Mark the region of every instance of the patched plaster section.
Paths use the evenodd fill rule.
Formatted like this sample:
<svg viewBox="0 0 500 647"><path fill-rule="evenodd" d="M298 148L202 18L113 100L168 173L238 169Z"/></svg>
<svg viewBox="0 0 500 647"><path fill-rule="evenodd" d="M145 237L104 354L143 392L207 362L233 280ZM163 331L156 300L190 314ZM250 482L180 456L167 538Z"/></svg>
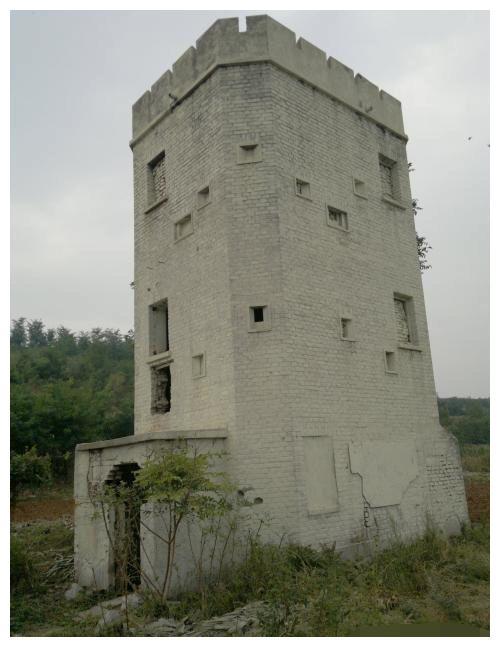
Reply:
<svg viewBox="0 0 500 647"><path fill-rule="evenodd" d="M363 496L371 507L380 507L400 504L404 494L410 484L419 474L416 452L414 444L406 440L402 442L366 441L358 443L349 443L349 451L351 472L361 475Z"/></svg>

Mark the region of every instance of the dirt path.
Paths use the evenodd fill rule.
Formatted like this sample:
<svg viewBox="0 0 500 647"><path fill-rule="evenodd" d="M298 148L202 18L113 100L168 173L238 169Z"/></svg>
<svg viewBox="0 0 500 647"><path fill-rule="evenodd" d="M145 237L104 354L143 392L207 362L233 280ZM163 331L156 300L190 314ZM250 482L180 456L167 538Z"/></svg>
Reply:
<svg viewBox="0 0 500 647"><path fill-rule="evenodd" d="M39 499L33 498L18 501L15 506L11 506L11 522L15 523L39 520L46 520L53 521L65 516L69 516L73 517L74 507L74 503L73 499L49 498Z"/></svg>
<svg viewBox="0 0 500 647"><path fill-rule="evenodd" d="M467 479L465 481L466 495L471 522L481 521L485 522L489 519L490 509L490 485L489 481L482 481Z"/></svg>

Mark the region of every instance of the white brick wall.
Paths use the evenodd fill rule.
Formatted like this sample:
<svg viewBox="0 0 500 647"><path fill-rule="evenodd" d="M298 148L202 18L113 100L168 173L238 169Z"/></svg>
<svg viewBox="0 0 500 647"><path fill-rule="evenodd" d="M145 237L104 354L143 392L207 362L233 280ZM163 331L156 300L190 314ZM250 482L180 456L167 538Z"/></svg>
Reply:
<svg viewBox="0 0 500 647"><path fill-rule="evenodd" d="M180 436L190 438L192 447L226 449L225 466L235 483L263 502L254 508L255 516L271 521L263 530L264 540L279 541L282 536L310 545L333 544L348 554L423 533L430 522L450 534L468 519L459 451L450 435L440 430L421 279L418 261L400 103L324 53L266 16L249 17L247 32L240 33L235 19L217 21L134 106L135 292L135 432L142 438L80 447L75 468L77 575L86 584L94 567L104 587L111 583L113 567L101 527L92 521L88 487L105 479L116 463L143 460L155 436L160 447ZM170 351L159 355L171 360L171 410L167 413L152 413L149 306L168 299ZM394 296L404 296L410 323L411 343L403 342ZM393 198L383 195L379 158L392 159ZM159 182L151 205L151 162L163 153L164 184ZM328 206L347 214L347 230L327 224ZM251 307L265 307L264 321L251 322ZM309 183L307 197L297 195L296 179ZM341 339L341 317L349 320L349 339ZM175 224L189 215L192 222L174 236ZM386 371L385 352L394 353L394 370ZM241 144L258 146L252 156L242 154ZM357 468L351 470L350 446L356 446ZM193 371L193 357L203 355L202 370ZM181 569L186 577L191 563L186 556ZM399 494L383 499L393 483Z"/></svg>
<svg viewBox="0 0 500 647"><path fill-rule="evenodd" d="M404 140L268 62L219 68L134 147L136 196L136 432L227 426L231 473L242 486L251 486L264 503L260 509L273 519L273 531L307 543L337 542L340 547L372 538L376 526L379 540L392 538L396 526L404 537L423 531L430 515L441 524L441 488L448 489L456 509L446 514L466 520L462 480L449 477L439 461L450 460L452 473L461 474L455 459L433 453L433 444L440 433L422 287L417 255ZM420 472L397 507L371 509L372 526L366 529L361 477L349 471L348 441L405 439L418 443ZM147 352L147 304L168 297L169 301L172 366L172 411L151 416ZM327 435L333 439L339 510L314 516L307 513L302 436ZM144 169L148 160L164 148L169 201L144 217ZM418 350L399 347L394 292L413 298ZM400 206L382 200L379 154L395 160ZM268 305L271 329L249 334L249 307ZM179 243L173 243L173 221L192 211L195 233ZM238 165L238 146L246 140L260 144L261 162ZM326 226L327 204L348 213L349 232ZM206 376L196 381L192 377L191 356L206 352ZM195 208L195 193L209 181L212 202L198 213ZM340 317L350 317L353 342L340 339ZM310 200L295 195L295 178L310 182ZM396 352L396 374L385 372L384 351ZM353 177L364 181L365 199L354 194Z"/></svg>

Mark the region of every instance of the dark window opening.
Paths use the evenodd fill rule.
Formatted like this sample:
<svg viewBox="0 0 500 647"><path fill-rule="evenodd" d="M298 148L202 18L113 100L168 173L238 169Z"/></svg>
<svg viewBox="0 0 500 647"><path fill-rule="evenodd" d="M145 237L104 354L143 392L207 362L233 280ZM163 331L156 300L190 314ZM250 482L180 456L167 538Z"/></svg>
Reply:
<svg viewBox="0 0 500 647"><path fill-rule="evenodd" d="M351 324L351 320L347 318L341 318L341 335L342 339L348 339L351 337L350 330Z"/></svg>
<svg viewBox="0 0 500 647"><path fill-rule="evenodd" d="M255 323L259 323L264 321L264 309L263 305L258 307L252 307L253 317L254 324Z"/></svg>

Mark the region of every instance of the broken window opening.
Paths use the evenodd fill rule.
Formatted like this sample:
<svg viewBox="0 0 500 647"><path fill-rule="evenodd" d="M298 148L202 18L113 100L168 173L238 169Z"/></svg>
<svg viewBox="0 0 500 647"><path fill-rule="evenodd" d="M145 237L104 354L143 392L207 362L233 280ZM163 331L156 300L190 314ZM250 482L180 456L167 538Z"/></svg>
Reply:
<svg viewBox="0 0 500 647"><path fill-rule="evenodd" d="M396 173L397 166L395 161L388 158L382 155L379 155L379 168L382 192L382 196L396 201L399 197L399 190Z"/></svg>
<svg viewBox="0 0 500 647"><path fill-rule="evenodd" d="M170 366L164 367L152 368L152 413L166 413L170 411L171 407L171 375Z"/></svg>
<svg viewBox="0 0 500 647"><path fill-rule="evenodd" d="M148 165L148 204L151 205L167 197L165 169L165 152L163 151L152 160Z"/></svg>
<svg viewBox="0 0 500 647"><path fill-rule="evenodd" d="M394 305L396 318L397 336L398 342L406 344L412 342L412 339L410 326L407 301L399 298L394 298Z"/></svg>

